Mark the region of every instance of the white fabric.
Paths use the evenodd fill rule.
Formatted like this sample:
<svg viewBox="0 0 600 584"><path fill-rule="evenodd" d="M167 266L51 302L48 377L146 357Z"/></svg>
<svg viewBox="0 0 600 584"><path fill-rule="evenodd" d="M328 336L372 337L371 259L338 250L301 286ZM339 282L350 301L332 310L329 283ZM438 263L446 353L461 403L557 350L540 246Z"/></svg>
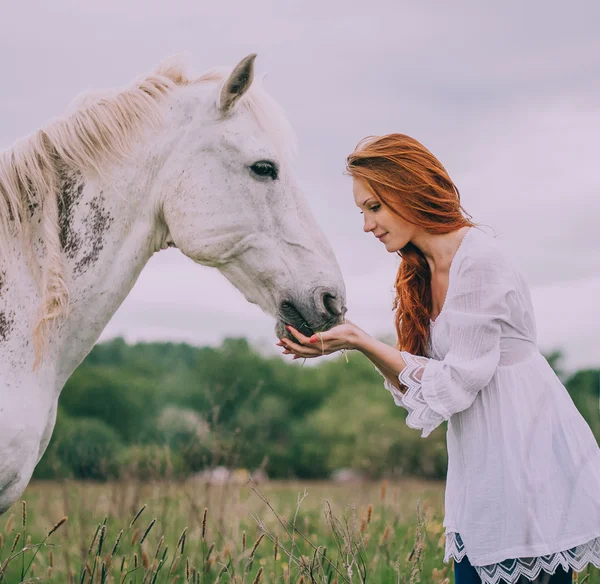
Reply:
<svg viewBox="0 0 600 584"><path fill-rule="evenodd" d="M469 228L451 263L447 296L438 318L430 323L427 358L402 352L406 366L397 379L406 389L404 395L386 379L385 384L397 403L408 410L406 424L428 436L442 421L447 421L448 472L446 484L444 526L447 534L458 531L472 566L487 566L507 559L543 557L590 543L600 537L600 449L588 425L565 388L537 347L534 313L528 288L522 274L508 262L493 238L476 228ZM447 559L454 554L452 536L447 538ZM597 553L583 557L600 567ZM564 560L575 568L574 561L563 554Z"/></svg>

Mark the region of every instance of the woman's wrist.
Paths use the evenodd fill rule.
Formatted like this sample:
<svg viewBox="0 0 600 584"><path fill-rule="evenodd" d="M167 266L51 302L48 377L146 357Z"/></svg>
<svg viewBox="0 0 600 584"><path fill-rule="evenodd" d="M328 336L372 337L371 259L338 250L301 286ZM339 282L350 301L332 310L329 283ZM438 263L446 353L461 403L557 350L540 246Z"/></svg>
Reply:
<svg viewBox="0 0 600 584"><path fill-rule="evenodd" d="M351 340L352 349L364 352L368 346L370 340L372 340L371 336L361 329L357 327Z"/></svg>

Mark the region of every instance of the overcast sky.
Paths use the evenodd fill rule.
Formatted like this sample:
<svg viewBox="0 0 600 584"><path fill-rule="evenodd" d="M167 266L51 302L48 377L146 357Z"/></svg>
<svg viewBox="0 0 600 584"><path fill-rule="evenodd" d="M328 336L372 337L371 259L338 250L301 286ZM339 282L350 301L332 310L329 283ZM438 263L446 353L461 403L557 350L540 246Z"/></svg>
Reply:
<svg viewBox="0 0 600 584"><path fill-rule="evenodd" d="M600 365L600 67L599 2L517 1L488 2L324 1L139 1L112 0L13 2L2 0L0 27L0 149L61 113L80 91L122 85L174 54L183 54L192 74L219 65L233 66L245 55L257 51L256 70L267 75L265 86L283 106L298 134L299 156L296 167L311 208L330 239L346 279L350 319L375 335L392 334L392 285L399 260L362 231L362 219L352 201L351 180L343 174L345 158L363 136L401 131L420 140L440 159L461 191L463 207L491 233L495 234L531 284L541 350L564 349L567 369ZM224 336L244 335L266 348L274 348L273 321L243 299L217 271L197 266L174 249L156 254L101 338L122 335L130 341L145 339L182 340L200 344L218 344Z"/></svg>

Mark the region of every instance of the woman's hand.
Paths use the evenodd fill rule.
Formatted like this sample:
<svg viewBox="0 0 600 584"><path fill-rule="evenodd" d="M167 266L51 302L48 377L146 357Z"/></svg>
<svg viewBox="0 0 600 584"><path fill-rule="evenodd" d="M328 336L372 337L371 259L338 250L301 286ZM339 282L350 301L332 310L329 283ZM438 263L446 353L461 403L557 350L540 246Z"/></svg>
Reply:
<svg viewBox="0 0 600 584"><path fill-rule="evenodd" d="M295 342L289 339L281 339L277 346L284 347L283 354L293 354L293 359L302 358L314 358L329 354L346 349L358 349L362 340L366 334L363 330L348 320L345 324L339 325L327 331L320 333L316 333L310 337L305 336L294 328L290 326L286 327L298 342Z"/></svg>

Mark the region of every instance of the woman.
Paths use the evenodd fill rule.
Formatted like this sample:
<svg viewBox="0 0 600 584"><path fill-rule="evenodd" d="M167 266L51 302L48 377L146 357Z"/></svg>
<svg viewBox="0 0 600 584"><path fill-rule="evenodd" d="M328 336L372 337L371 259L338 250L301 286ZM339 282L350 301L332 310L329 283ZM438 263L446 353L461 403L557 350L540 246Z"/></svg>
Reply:
<svg viewBox="0 0 600 584"><path fill-rule="evenodd" d="M447 420L448 471L445 497L446 563L454 559L455 583L572 582L572 575L591 563L600 568L600 447L568 393L536 346L536 326L528 286L520 273L505 258L494 240L463 215L459 193L443 166L423 145L406 135L394 134L362 141L346 162L352 179L355 203L364 215L364 231L378 237L389 253L398 253L402 259L396 281L397 350L378 341L350 322L308 338L289 326L288 330L295 340L281 339L279 345L295 358L312 358L349 348L363 352L381 372L396 404L407 409L406 424L426 435Z"/></svg>

